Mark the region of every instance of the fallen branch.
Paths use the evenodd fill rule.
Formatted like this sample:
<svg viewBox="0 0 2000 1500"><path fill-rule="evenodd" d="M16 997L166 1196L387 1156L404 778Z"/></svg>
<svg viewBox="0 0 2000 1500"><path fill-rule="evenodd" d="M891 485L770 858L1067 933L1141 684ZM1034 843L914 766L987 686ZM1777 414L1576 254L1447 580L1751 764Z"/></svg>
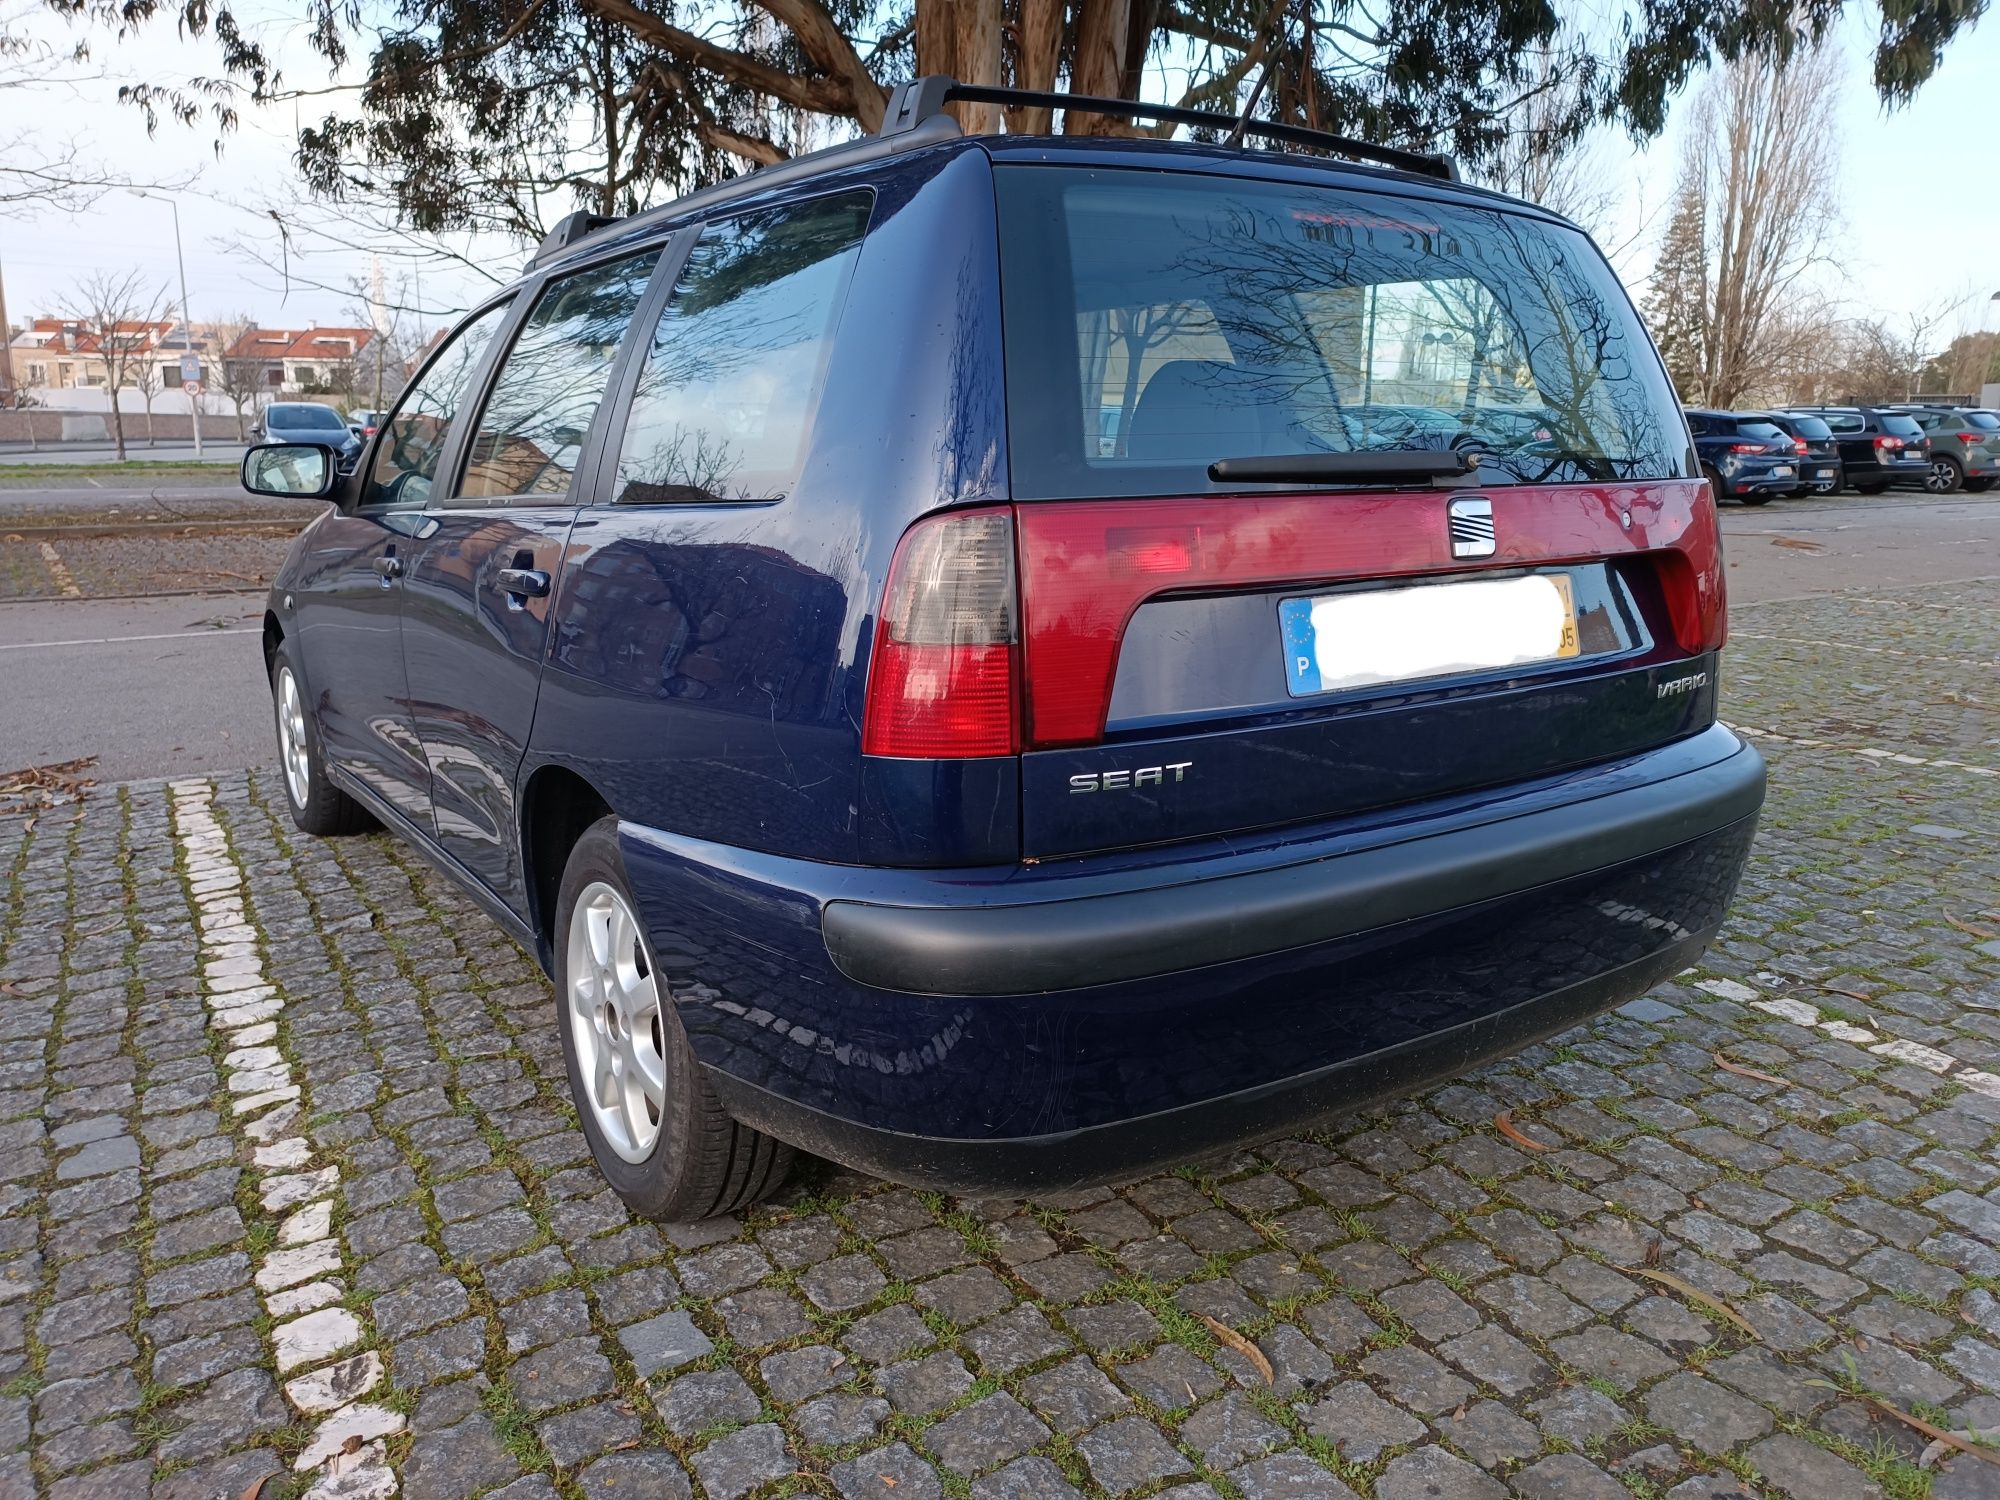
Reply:
<svg viewBox="0 0 2000 1500"><path fill-rule="evenodd" d="M1711 1054L1717 1066L1730 1074L1783 1087L1791 1087L1786 1079L1737 1064L1730 1061L1721 1052Z"/></svg>

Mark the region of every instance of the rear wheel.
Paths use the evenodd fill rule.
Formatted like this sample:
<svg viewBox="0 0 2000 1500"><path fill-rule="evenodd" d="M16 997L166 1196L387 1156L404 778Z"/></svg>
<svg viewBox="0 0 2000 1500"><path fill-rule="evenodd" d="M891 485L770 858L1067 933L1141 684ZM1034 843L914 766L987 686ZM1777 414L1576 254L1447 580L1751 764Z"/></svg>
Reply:
<svg viewBox="0 0 2000 1500"><path fill-rule="evenodd" d="M1885 493L1890 486L1887 482L1865 483L1857 483L1854 487L1859 494L1874 496Z"/></svg>
<svg viewBox="0 0 2000 1500"><path fill-rule="evenodd" d="M1719 472L1712 466L1703 463L1701 470L1704 478L1708 480L1715 498L1719 501L1730 497L1726 486Z"/></svg>
<svg viewBox="0 0 2000 1500"><path fill-rule="evenodd" d="M791 1148L730 1118L710 1088L692 1054L664 976L660 974L627 884L616 840L616 818L599 819L578 841L565 868L557 910L554 947L560 1034L571 1090L597 1165L628 1208L644 1217L668 1221L694 1221L739 1209L773 1192L787 1175Z"/></svg>
<svg viewBox="0 0 2000 1500"><path fill-rule="evenodd" d="M1965 482L1963 467L1959 460L1953 456L1946 454L1933 456L1924 484L1926 490L1935 494L1949 494L1958 491Z"/></svg>
<svg viewBox="0 0 2000 1500"><path fill-rule="evenodd" d="M1774 497L1770 492L1746 492L1739 497L1741 503L1747 506L1761 506L1769 503Z"/></svg>
<svg viewBox="0 0 2000 1500"><path fill-rule="evenodd" d="M1814 481L1809 488L1814 495L1829 496L1838 493L1841 483L1838 477L1828 480Z"/></svg>
<svg viewBox="0 0 2000 1500"><path fill-rule="evenodd" d="M300 831L319 836L349 835L373 827L373 820L363 808L327 778L319 729L311 714L309 700L288 646L282 642L272 655L271 682L283 785L291 817Z"/></svg>

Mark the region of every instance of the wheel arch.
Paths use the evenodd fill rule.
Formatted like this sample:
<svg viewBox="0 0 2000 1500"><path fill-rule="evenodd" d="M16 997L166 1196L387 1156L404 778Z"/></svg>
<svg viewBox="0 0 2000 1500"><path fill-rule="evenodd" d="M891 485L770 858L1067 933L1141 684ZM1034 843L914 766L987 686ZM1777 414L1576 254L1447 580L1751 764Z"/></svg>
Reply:
<svg viewBox="0 0 2000 1500"><path fill-rule="evenodd" d="M535 768L521 788L519 824L524 884L530 925L536 936L537 957L545 970L553 974L554 924L563 875L572 848L593 823L615 811L608 800L589 780L565 765L549 764Z"/></svg>
<svg viewBox="0 0 2000 1500"><path fill-rule="evenodd" d="M275 612L267 609L264 614L262 626L262 648L267 680L274 674L276 654L285 639L283 627Z"/></svg>

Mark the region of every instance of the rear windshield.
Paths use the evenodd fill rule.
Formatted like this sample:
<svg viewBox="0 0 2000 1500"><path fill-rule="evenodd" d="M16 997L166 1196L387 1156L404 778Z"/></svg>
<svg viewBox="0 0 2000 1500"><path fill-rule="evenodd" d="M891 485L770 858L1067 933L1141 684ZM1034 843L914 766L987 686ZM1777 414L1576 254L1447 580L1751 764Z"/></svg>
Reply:
<svg viewBox="0 0 2000 1500"><path fill-rule="evenodd" d="M281 426L294 429L343 428L344 424L338 414L329 408L312 405L300 405L278 404L268 409L267 419Z"/></svg>
<svg viewBox="0 0 2000 1500"><path fill-rule="evenodd" d="M1882 432L1902 436L1921 436L1923 429L1916 419L1906 415L1884 414L1878 419Z"/></svg>
<svg viewBox="0 0 2000 1500"><path fill-rule="evenodd" d="M1774 423L1761 420L1742 420L1737 423L1738 432L1744 436L1767 440L1782 438L1786 436Z"/></svg>
<svg viewBox="0 0 2000 1500"><path fill-rule="evenodd" d="M1788 418L1799 437L1809 440L1817 440L1829 438L1832 434L1828 424L1817 417L1801 415Z"/></svg>
<svg viewBox="0 0 2000 1500"><path fill-rule="evenodd" d="M1193 493L1213 489L1206 466L1228 457L1410 449L1472 449L1486 482L1577 482L1672 477L1684 472L1685 432L1675 397L1641 324L1604 259L1582 234L1513 212L1316 187L1193 175L1002 164L998 166L1011 468L1017 498Z"/></svg>

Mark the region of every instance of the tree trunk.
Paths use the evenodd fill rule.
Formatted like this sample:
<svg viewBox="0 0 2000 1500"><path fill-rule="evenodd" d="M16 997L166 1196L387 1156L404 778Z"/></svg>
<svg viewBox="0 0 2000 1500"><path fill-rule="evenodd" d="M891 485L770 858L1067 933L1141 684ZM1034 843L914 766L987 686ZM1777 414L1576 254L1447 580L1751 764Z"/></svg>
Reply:
<svg viewBox="0 0 2000 1500"><path fill-rule="evenodd" d="M1126 45L1130 28L1132 0L1078 0L1074 55L1071 68L1072 91L1082 95L1117 97L1124 75ZM1119 135L1129 133L1126 122L1109 116L1079 112L1065 117L1065 133L1076 135Z"/></svg>
<svg viewBox="0 0 2000 1500"><path fill-rule="evenodd" d="M1001 0L917 0L916 14L917 71L920 76L948 76L964 83L994 85L1003 83L1001 49ZM1003 113L998 105L960 102L947 107L966 132L973 134L999 133Z"/></svg>
<svg viewBox="0 0 2000 1500"><path fill-rule="evenodd" d="M114 384L109 387L110 402L116 457L121 464L127 459L118 386Z"/></svg>
<svg viewBox="0 0 2000 1500"><path fill-rule="evenodd" d="M1064 0L1019 0L1015 85L1025 90L1046 92L1054 89L1059 67L1063 36ZM1007 124L1010 132L1026 134L1049 134L1053 127L1053 110L1031 106L1008 109Z"/></svg>

